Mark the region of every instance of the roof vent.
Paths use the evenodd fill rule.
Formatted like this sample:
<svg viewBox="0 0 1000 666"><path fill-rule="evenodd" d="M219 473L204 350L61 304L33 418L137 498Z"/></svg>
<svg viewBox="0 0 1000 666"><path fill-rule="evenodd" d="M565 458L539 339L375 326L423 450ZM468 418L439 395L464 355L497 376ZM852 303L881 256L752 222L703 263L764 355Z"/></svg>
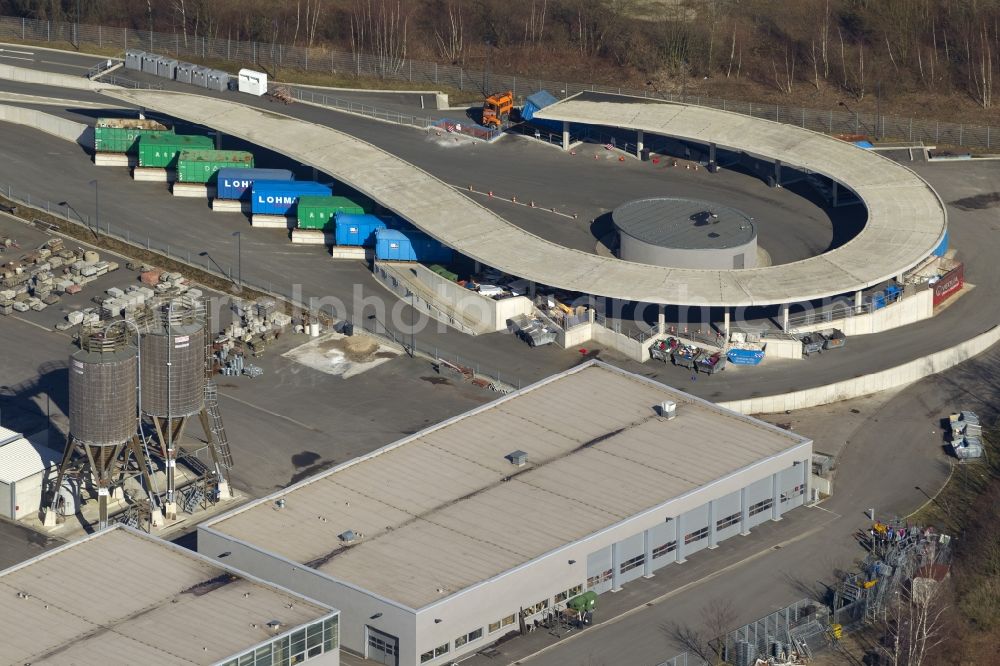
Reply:
<svg viewBox="0 0 1000 666"><path fill-rule="evenodd" d="M512 464L518 467L521 467L525 465L527 461L527 453L521 450L517 450L506 455L505 458Z"/></svg>
<svg viewBox="0 0 1000 666"><path fill-rule="evenodd" d="M361 534L356 532L353 530L348 530L338 535L338 537L342 543L348 544L353 542L361 538Z"/></svg>
<svg viewBox="0 0 1000 666"><path fill-rule="evenodd" d="M668 420L673 420L676 416L677 404L673 401L663 401L658 407L657 409L661 418L664 418Z"/></svg>

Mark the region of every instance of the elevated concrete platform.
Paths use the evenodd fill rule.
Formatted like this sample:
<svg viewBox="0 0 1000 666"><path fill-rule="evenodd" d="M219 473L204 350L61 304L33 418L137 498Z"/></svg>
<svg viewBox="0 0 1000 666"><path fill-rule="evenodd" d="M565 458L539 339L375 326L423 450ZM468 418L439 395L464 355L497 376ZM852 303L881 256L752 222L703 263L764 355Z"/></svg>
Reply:
<svg viewBox="0 0 1000 666"><path fill-rule="evenodd" d="M829 137L798 128L706 108L664 103L609 103L573 101L548 107L540 117L633 128L722 146L779 160L832 177L859 195L869 210L869 223L855 239L832 252L796 263L736 271L675 269L629 263L563 247L518 228L426 172L362 140L333 129L226 100L166 91L108 90L101 94L225 132L296 159L336 178L388 208L447 245L476 260L514 275L560 288L631 301L684 305L747 306L798 302L857 291L889 279L920 263L940 242L946 230L946 210L933 189L911 171L890 160Z"/></svg>

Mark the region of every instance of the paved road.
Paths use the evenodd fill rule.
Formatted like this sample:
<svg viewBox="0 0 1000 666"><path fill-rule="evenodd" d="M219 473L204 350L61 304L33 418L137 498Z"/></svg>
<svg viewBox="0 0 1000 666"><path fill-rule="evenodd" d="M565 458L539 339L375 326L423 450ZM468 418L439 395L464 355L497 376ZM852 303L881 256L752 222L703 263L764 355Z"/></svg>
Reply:
<svg viewBox="0 0 1000 666"><path fill-rule="evenodd" d="M63 51L51 50L18 44L0 43L0 63L18 67L22 67L64 74L84 76L89 68L107 59L100 56Z"/></svg>

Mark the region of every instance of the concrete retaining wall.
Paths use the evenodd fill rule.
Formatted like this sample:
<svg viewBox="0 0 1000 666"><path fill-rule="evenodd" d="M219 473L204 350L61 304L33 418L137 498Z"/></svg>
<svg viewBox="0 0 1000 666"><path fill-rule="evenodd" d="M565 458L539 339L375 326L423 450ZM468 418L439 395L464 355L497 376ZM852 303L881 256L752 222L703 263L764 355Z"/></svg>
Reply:
<svg viewBox="0 0 1000 666"><path fill-rule="evenodd" d="M842 319L796 327L797 332L807 332L833 328L841 329L848 336L872 334L915 323L933 317L933 292L930 288L911 294L907 294L902 300L870 313Z"/></svg>
<svg viewBox="0 0 1000 666"><path fill-rule="evenodd" d="M774 338L767 338L763 341L766 345L764 363L769 359L802 359L802 345L801 341L796 339Z"/></svg>
<svg viewBox="0 0 1000 666"><path fill-rule="evenodd" d="M1000 326L995 326L985 332L953 347L890 369L819 387L783 394L718 403L722 406L744 414L774 413L817 406L854 398L909 384L952 367L985 351L1000 340Z"/></svg>
<svg viewBox="0 0 1000 666"><path fill-rule="evenodd" d="M35 70L0 64L0 79L9 80L18 82L74 89L91 90L98 90L118 88L111 84L90 80L84 76L76 76Z"/></svg>
<svg viewBox="0 0 1000 666"><path fill-rule="evenodd" d="M24 125L43 131L65 140L75 142L91 152L94 148L94 137L93 128L87 125L62 118L33 109L24 108L6 105L0 105L0 121Z"/></svg>
<svg viewBox="0 0 1000 666"><path fill-rule="evenodd" d="M652 343L654 339L649 339L644 342L640 342L625 335L614 331L598 324L594 324L591 328L592 340L599 344L614 350L633 360L644 363L648 358L648 348Z"/></svg>

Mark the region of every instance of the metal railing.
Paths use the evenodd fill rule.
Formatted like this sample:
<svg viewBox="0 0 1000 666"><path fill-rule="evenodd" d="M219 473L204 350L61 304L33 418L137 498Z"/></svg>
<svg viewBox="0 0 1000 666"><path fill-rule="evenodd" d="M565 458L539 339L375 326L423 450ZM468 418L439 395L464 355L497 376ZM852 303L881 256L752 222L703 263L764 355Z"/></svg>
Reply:
<svg viewBox="0 0 1000 666"><path fill-rule="evenodd" d="M89 215L76 212L72 206L54 203L42 196L32 196L29 192L16 190L11 184L0 183L0 192L11 202L45 212L86 229L94 234L119 240L138 249L143 249L224 279L236 284L237 267L232 263L227 267L218 263L209 253L203 253L157 241L147 234L136 234L127 229L117 227L107 218L99 220ZM422 344L418 341L410 342L411 335L386 327L383 321L362 319L361 328L405 350L410 349L429 359L439 360L468 369L477 377L488 379L493 390L500 392L521 389L521 379L510 374L504 375L499 368ZM284 301L303 312L312 312L311 301L324 302L323 295L307 293L303 285L259 281L243 272L239 281L242 286ZM330 312L333 319L357 321L356 312Z"/></svg>
<svg viewBox="0 0 1000 666"><path fill-rule="evenodd" d="M287 68L361 78L378 78L485 93L486 84L493 90L510 89L519 99L543 88L562 98L581 92L596 92L640 96L700 105L797 126L825 133L868 134L901 141L991 149L1000 141L1000 132L988 126L946 122L880 114L815 109L719 99L694 95L673 95L650 88L636 89L592 83L579 83L474 71L462 67L415 60L387 61L371 55L325 49L148 31L12 17L0 17L0 39L93 46L101 50L135 48L182 58L257 64L266 67Z"/></svg>
<svg viewBox="0 0 1000 666"><path fill-rule="evenodd" d="M465 135L488 142L492 141L503 134L503 130L484 127L471 122L465 123L458 122L446 118L433 121L432 126L450 133L457 133Z"/></svg>
<svg viewBox="0 0 1000 666"><path fill-rule="evenodd" d="M383 110L373 106L339 98L311 90L292 86L287 86L295 100L319 105L327 108L363 116L396 124L416 127L422 129L430 127L433 123L429 117L411 115L399 112Z"/></svg>

